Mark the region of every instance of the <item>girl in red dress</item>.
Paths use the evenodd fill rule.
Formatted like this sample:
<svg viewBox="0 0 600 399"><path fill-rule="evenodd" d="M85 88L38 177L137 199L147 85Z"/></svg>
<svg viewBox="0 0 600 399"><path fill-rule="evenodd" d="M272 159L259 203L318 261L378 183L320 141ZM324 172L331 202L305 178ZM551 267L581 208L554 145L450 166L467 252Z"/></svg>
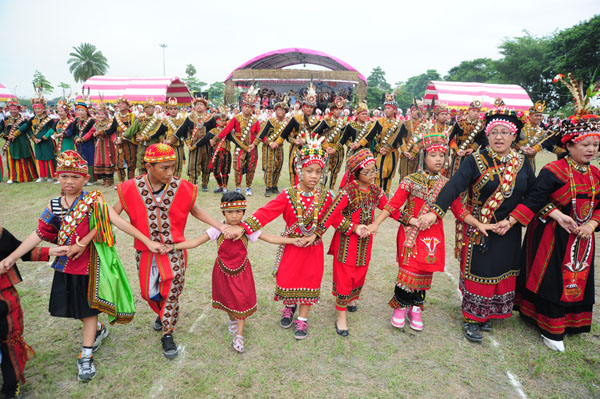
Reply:
<svg viewBox="0 0 600 399"><path fill-rule="evenodd" d="M327 254L333 255L333 282L332 293L336 298L337 319L335 325L337 333L344 337L348 335L346 316L346 311L353 312L357 311L356 301L359 297L364 283L370 261L373 239L366 229L361 232L360 225L370 224L374 218L375 208L383 209L387 202L387 197L381 188L373 183L377 172L375 167L376 161L371 151L362 149L347 160L347 170L342 182L338 196L341 212L336 214L335 224L338 225Z"/></svg>
<svg viewBox="0 0 600 399"><path fill-rule="evenodd" d="M295 326L294 338L301 340L308 336L308 325L307 320L311 305L318 303L320 296L320 289L324 267L324 249L321 237L332 222L339 206L331 206L334 201L334 195L323 186L319 184L327 158L326 152L321 148L322 137L318 139L308 137L303 141L307 144L296 153L295 167L298 174L298 184L281 192L276 198L258 210L238 226L231 229L240 238L244 232L250 235L281 215L287 224L283 236L291 238L301 238L302 247L287 244L279 246L274 267L276 282L274 300L283 302L284 306L280 323L282 328L289 328L294 322ZM297 320L292 320L297 307L299 307L299 315Z"/></svg>
<svg viewBox="0 0 600 399"><path fill-rule="evenodd" d="M172 245L178 249L187 249L194 248L209 241L216 241L218 246L217 253L212 275L212 308L224 310L229 315L228 332L234 336L232 345L234 349L240 353L244 352L244 340L243 333L245 325L245 319L257 311L257 303L255 286L247 248L249 242L254 242L258 239L275 244L300 244L300 239L275 236L263 233L259 230L249 234L245 234L237 240L226 239L218 229L210 227L205 234L196 239ZM239 226L245 213L247 203L243 194L234 192L223 194L221 201L221 210L225 218L225 224L229 226Z"/></svg>
<svg viewBox="0 0 600 399"><path fill-rule="evenodd" d="M421 128L419 146L422 152L423 163L418 171L405 177L396 192L370 228L371 232L376 232L380 225L388 216L404 207L400 217L401 224L397 237L397 257L399 268L394 294L388 305L395 310L391 322L394 327L403 328L407 316L413 330L421 332L424 328L421 314L427 290L431 288L433 272L445 271L445 249L443 223L437 221L431 225L420 220L420 216L426 214L448 180L440 173L445 163L448 150L447 135L428 130L429 126L426 122ZM465 210L459 198L452 203L451 208L457 219L477 228L482 234L486 235L491 226L480 223Z"/></svg>

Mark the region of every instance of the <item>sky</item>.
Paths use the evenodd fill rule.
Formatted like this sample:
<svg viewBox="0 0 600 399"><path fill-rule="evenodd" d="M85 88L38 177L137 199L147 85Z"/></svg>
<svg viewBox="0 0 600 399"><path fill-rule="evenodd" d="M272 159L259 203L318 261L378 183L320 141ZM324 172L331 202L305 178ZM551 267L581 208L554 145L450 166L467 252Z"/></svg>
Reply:
<svg viewBox="0 0 600 399"><path fill-rule="evenodd" d="M506 39L524 35L525 30L536 37L545 36L574 25L600 13L600 0L494 1L354 1L304 0L300 2L263 0L249 1L228 0L212 1L146 0L142 1L110 0L95 1L81 0L0 0L0 35L3 39L0 48L0 82L20 97L33 95L32 77L37 69L56 87L52 97L62 95L62 90L56 88L61 81L72 85L77 92L82 83L75 83L66 63L72 48L84 42L92 43L106 56L110 67L108 76L163 76L163 43L168 45L165 50L166 75L184 77L186 64L193 64L197 70L197 78L208 83L223 81L230 72L253 57L271 50L292 47L314 49L342 59L367 77L375 66L381 66L389 83L393 84L433 68L443 74L462 61L483 57L499 58L498 45Z"/></svg>

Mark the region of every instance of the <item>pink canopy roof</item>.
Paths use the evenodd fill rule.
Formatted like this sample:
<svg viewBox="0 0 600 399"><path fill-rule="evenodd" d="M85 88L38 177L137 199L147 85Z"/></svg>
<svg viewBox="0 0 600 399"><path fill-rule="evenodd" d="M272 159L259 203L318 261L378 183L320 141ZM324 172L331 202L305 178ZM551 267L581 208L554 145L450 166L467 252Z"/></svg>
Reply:
<svg viewBox="0 0 600 399"><path fill-rule="evenodd" d="M0 101L5 102L3 101L16 100L16 98L4 85L0 84Z"/></svg>
<svg viewBox="0 0 600 399"><path fill-rule="evenodd" d="M533 104L527 92L521 87L517 85L493 84L470 82L430 81L425 92L424 102L429 105L434 97L437 103L445 103L452 108L468 107L471 102L475 99L481 100L483 107L489 109L494 108L494 102L496 98L502 98L507 106L519 110L528 110Z"/></svg>
<svg viewBox="0 0 600 399"><path fill-rule="evenodd" d="M300 48L287 48L268 52L255 57L239 66L234 70L247 69L280 69L286 67L305 63L322 66L334 70L341 70L357 72L360 79L367 83L367 79L349 64L331 55L315 50ZM225 80L229 80L233 74L232 70Z"/></svg>
<svg viewBox="0 0 600 399"><path fill-rule="evenodd" d="M93 102L99 102L101 96L104 102L115 102L118 98L123 97L127 99L132 103L140 103L145 102L148 98L152 98L155 103L165 103L168 98L173 97L177 99L179 104L189 104L192 98L190 93L184 82L179 77L126 77L104 76L94 76L86 81L82 87L86 95L90 88L90 100Z"/></svg>

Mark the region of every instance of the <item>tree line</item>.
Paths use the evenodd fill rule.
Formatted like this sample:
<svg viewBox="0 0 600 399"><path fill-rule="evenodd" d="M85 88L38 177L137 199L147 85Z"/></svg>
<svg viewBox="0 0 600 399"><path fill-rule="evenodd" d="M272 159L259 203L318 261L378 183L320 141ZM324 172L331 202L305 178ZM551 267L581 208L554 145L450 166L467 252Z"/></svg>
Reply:
<svg viewBox="0 0 600 399"><path fill-rule="evenodd" d="M572 97L564 86L551 83L553 79L559 73L566 74L571 71L577 79L582 79L586 85L596 79L596 73L600 65L600 16L597 15L588 20L548 36L536 37L525 31L522 36L505 39L498 47L501 55L499 59L484 58L462 61L458 66L452 67L444 77L436 69L429 69L419 75L410 77L404 82L397 82L395 86L399 107L406 109L412 104L414 97L422 98L429 80L436 80L506 84L517 84L525 89L533 101L545 101L549 109L567 112L572 102ZM368 78L367 98L369 107L380 106L383 93L391 91L392 87L385 79L385 72L379 67L375 67Z"/></svg>

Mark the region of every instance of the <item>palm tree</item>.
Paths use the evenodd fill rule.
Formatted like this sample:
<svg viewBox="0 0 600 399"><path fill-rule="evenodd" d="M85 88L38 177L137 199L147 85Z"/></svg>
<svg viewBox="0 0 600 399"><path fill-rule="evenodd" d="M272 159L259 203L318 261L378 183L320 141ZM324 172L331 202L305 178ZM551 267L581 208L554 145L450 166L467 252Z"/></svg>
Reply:
<svg viewBox="0 0 600 399"><path fill-rule="evenodd" d="M69 54L71 57L68 61L70 71L73 75L76 82L84 82L91 77L97 75L105 75L109 68L107 60L102 53L103 52L97 50L95 46L89 43L82 43L77 47L73 47L74 51Z"/></svg>

